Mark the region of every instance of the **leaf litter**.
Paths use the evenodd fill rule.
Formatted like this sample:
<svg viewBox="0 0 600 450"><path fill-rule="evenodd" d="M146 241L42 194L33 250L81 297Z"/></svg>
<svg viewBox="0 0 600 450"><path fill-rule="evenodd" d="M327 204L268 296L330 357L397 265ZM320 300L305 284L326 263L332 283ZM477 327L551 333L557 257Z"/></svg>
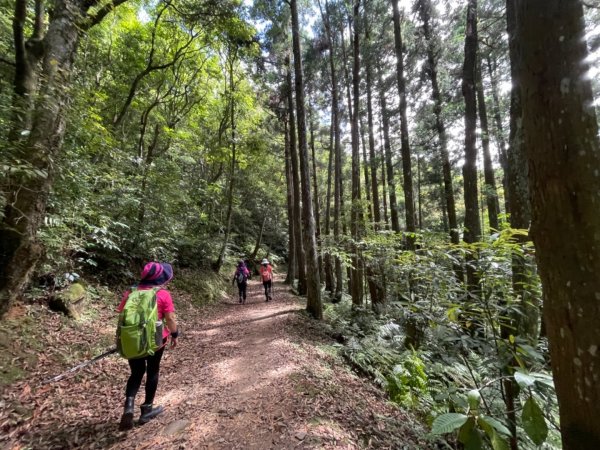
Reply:
<svg viewBox="0 0 600 450"><path fill-rule="evenodd" d="M92 449L332 449L427 449L424 429L414 417L389 402L381 391L368 381L352 372L341 360L320 348L333 343L318 324L303 313L304 303L278 281L275 300L263 302L262 285L250 281L248 301L241 306L233 294L216 305L199 310L193 308L190 296L174 290L181 333L177 349L165 351L161 368L161 377L155 403L165 406L165 412L152 422L121 433L118 428L129 369L125 360L114 356L103 359L68 378L52 384L42 385L42 381L78 362L69 357L71 348L89 347L90 353L84 356L93 358L99 336L106 340L114 331L115 315L108 307L100 311L94 321L82 327L69 328L52 313L38 306L27 312L47 331L43 353L37 353L37 365L29 368L27 377L3 386L0 395L0 447L12 450L28 448L51 449L79 448ZM138 394L136 408L143 399L143 387Z"/></svg>

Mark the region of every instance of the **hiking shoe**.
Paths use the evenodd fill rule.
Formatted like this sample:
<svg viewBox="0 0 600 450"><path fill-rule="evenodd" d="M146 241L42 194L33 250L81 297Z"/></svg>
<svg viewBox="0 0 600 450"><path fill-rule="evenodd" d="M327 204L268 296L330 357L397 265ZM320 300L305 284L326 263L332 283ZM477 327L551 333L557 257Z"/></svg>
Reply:
<svg viewBox="0 0 600 450"><path fill-rule="evenodd" d="M242 299L240 297L239 302L240 303L242 303Z"/></svg>
<svg viewBox="0 0 600 450"><path fill-rule="evenodd" d="M156 417L164 411L164 408L161 406L153 407L153 404L144 404L140 406L141 412L140 419L139 417L138 424L143 425L151 420Z"/></svg>
<svg viewBox="0 0 600 450"><path fill-rule="evenodd" d="M122 414L121 420L119 426L119 431L126 431L132 429L134 424L133 422L134 410L134 397L127 397L125 402L123 416Z"/></svg>

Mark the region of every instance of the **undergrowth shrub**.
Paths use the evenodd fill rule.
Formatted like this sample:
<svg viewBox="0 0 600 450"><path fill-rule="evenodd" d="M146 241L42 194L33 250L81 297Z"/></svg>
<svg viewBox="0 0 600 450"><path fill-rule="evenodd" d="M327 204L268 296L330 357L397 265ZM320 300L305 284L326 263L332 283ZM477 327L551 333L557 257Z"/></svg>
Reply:
<svg viewBox="0 0 600 450"><path fill-rule="evenodd" d="M535 268L532 244L521 240L527 230L504 229L483 242L472 244L449 245L445 236L433 234L418 235L418 249L414 252L404 251L401 236L379 233L366 237L362 250L367 264L374 269L372 279L384 289L386 304L375 313L365 307L353 308L349 299L326 307L325 318L346 340L341 352L357 370L369 376L387 391L392 401L421 412L433 426L433 434L459 433L454 437L469 448L507 448L511 425L506 402L506 390L509 383L515 393L513 423L520 448L536 448L543 443L546 448L559 448L558 409L549 368L547 342L544 336L539 337L541 289ZM464 261L469 259L479 278L478 290L468 290L459 278L466 270ZM526 274L517 290L511 281L516 257Z"/></svg>

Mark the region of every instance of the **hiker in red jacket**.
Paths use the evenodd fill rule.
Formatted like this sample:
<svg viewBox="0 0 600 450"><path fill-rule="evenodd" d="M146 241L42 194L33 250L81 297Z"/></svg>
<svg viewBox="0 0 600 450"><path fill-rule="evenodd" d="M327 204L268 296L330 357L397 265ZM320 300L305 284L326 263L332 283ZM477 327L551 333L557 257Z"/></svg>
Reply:
<svg viewBox="0 0 600 450"><path fill-rule="evenodd" d="M153 407L153 403L158 384L160 364L163 352L170 335L171 341L170 347L175 349L179 332L175 317L175 311L173 301L169 292L163 287L173 278L173 270L171 265L166 263L151 262L145 265L142 271L139 283L135 289L144 290L160 287L156 294L157 307L159 320L164 320L166 325L163 329L163 339L164 345L151 356L127 360L131 370L131 374L127 382L125 394L126 398L124 409L119 428L121 430L133 429L134 403L135 397L140 387L144 374L146 374L145 395L145 400L141 407L141 413L138 423L142 425L159 415L165 409L161 406ZM129 289L124 294L117 311L122 311L131 292Z"/></svg>
<svg viewBox="0 0 600 450"><path fill-rule="evenodd" d="M272 299L272 285L273 273L272 268L267 259L266 258L261 261L260 273L264 288L265 292L266 302Z"/></svg>

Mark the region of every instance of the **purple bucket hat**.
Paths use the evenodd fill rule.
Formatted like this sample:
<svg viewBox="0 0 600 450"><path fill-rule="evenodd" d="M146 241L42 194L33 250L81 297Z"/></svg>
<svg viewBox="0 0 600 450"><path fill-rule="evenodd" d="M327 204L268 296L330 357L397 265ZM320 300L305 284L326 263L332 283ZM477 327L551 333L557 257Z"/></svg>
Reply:
<svg viewBox="0 0 600 450"><path fill-rule="evenodd" d="M140 284L148 286L158 286L163 285L170 281L173 277L173 269L171 265L167 263L149 262L144 267L141 273Z"/></svg>

